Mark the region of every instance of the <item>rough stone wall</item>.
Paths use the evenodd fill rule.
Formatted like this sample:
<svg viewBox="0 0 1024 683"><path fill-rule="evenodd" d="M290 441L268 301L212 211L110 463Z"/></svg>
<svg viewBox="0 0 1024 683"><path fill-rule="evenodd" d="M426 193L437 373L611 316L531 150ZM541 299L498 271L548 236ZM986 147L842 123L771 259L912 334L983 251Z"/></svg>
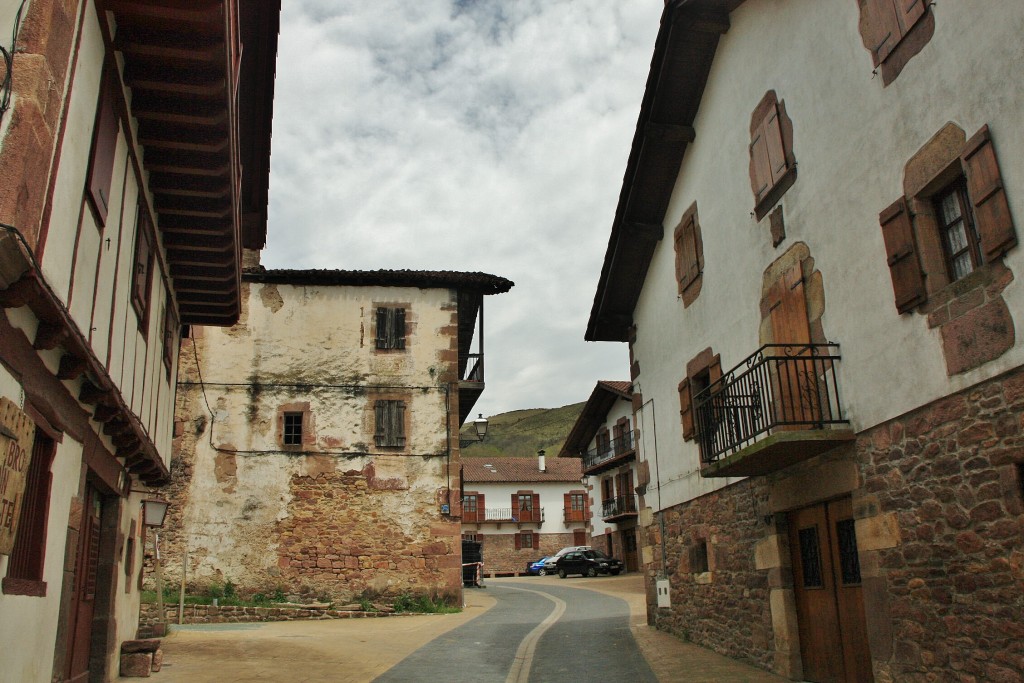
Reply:
<svg viewBox="0 0 1024 683"><path fill-rule="evenodd" d="M771 668L773 659L769 647L772 637L772 623L768 598L768 574L755 568L755 545L765 537L765 526L755 511L763 506L766 490L763 482L747 480L665 511L666 564L665 575L670 579L672 608L657 609L653 583L661 566L661 532L657 521L647 528L648 543L655 548L644 568L647 574L649 623L676 636L729 656L742 659L764 668ZM700 545L707 547L707 568L698 565Z"/></svg>
<svg viewBox="0 0 1024 683"><path fill-rule="evenodd" d="M528 564L546 556L551 555L564 547L572 545L573 535L571 531L567 533L550 533L540 534L537 548L515 550L515 536L511 534L483 534L482 548L484 564L483 572L487 577L503 574L524 574Z"/></svg>
<svg viewBox="0 0 1024 683"><path fill-rule="evenodd" d="M857 445L863 463L864 495L855 500L855 516L875 515L895 521L899 532L875 535L891 539L876 550L865 550L858 525L870 636L877 681L1018 681L1024 679L1024 513L1021 467L1024 459L1024 371L1018 370L913 412L864 434Z"/></svg>

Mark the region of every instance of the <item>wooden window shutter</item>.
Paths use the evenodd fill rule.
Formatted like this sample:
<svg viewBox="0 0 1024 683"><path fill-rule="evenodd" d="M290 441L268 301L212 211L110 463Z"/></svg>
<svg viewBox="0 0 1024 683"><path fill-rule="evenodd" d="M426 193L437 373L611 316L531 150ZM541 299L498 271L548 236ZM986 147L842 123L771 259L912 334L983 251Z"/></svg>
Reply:
<svg viewBox="0 0 1024 683"><path fill-rule="evenodd" d="M406 436L404 428L405 424L405 405L404 401L394 401L395 415L393 425L395 440L394 445L401 446L405 445Z"/></svg>
<svg viewBox="0 0 1024 683"><path fill-rule="evenodd" d="M393 335L393 348L398 349L405 349L406 330L405 319L405 309L400 307L393 310L394 314Z"/></svg>
<svg viewBox="0 0 1024 683"><path fill-rule="evenodd" d="M133 280L132 301L141 320L145 320L149 302L152 265L152 250L149 238L150 224L147 212L140 206L136 224L137 228L134 269L132 276Z"/></svg>
<svg viewBox="0 0 1024 683"><path fill-rule="evenodd" d="M764 138L766 143L768 160L770 169L771 186L776 185L788 169L788 164L783 143L781 128L777 104L769 110L764 126Z"/></svg>
<svg viewBox="0 0 1024 683"><path fill-rule="evenodd" d="M924 16L926 9L926 5L925 0L893 0L896 4L896 9L898 20L900 24L902 36L906 35L914 24Z"/></svg>
<svg viewBox="0 0 1024 683"><path fill-rule="evenodd" d="M563 495L563 503L564 509L566 513L570 513L573 509L572 500L572 494L567 493Z"/></svg>
<svg viewBox="0 0 1024 683"><path fill-rule="evenodd" d="M681 381L678 386L680 405L680 411L683 436L684 440L688 440L694 438L695 432L695 427L694 416L692 408L692 400L690 382L689 377Z"/></svg>
<svg viewBox="0 0 1024 683"><path fill-rule="evenodd" d="M381 447L386 445L385 428L386 402L378 399L375 403L375 436L376 446Z"/></svg>
<svg viewBox="0 0 1024 683"><path fill-rule="evenodd" d="M384 349L388 348L387 343L388 309L384 307L378 307L376 317L376 348L380 349Z"/></svg>
<svg viewBox="0 0 1024 683"><path fill-rule="evenodd" d="M989 129L986 125L967 141L961 157L967 180L968 192L973 208L985 262L990 262L1018 244L1009 207Z"/></svg>
<svg viewBox="0 0 1024 683"><path fill-rule="evenodd" d="M679 294L685 291L700 275L702 266L698 252L696 241L696 230L695 217L691 215L678 230L676 243L677 253L677 276L679 283Z"/></svg>
<svg viewBox="0 0 1024 683"><path fill-rule="evenodd" d="M893 284L896 308L900 314L907 312L926 300L926 294L923 276L918 259L910 213L906 200L901 198L880 213L879 218L885 244L888 264Z"/></svg>
<svg viewBox="0 0 1024 683"><path fill-rule="evenodd" d="M486 518L485 513L486 509L485 504L485 498L484 494L480 493L477 496L477 521L484 521Z"/></svg>
<svg viewBox="0 0 1024 683"><path fill-rule="evenodd" d="M113 75L110 69L105 69L102 80L95 123L87 184L87 195L97 214L99 225L105 225L110 197L114 161L119 129L119 123L114 104L115 100L115 91L118 81Z"/></svg>
<svg viewBox="0 0 1024 683"><path fill-rule="evenodd" d="M772 187L771 176L771 167L768 154L768 145L764 133L764 126L762 122L758 127L750 144L750 152L753 163L754 175L752 185L756 205L762 201Z"/></svg>
<svg viewBox="0 0 1024 683"><path fill-rule="evenodd" d="M541 521L541 510L539 498L540 498L539 494L535 493L532 496L532 517L533 521Z"/></svg>
<svg viewBox="0 0 1024 683"><path fill-rule="evenodd" d="M769 294L769 309L774 343L779 344L801 345L810 343L810 334L801 263L797 262L791 266L775 284Z"/></svg>

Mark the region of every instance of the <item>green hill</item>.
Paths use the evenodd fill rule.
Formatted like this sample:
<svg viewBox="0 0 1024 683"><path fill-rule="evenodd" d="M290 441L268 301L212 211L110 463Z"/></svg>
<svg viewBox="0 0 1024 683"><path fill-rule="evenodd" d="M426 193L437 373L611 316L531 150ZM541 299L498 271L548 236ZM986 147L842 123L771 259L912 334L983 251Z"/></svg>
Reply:
<svg viewBox="0 0 1024 683"><path fill-rule="evenodd" d="M477 442L474 428L471 421L461 429L461 438L464 444L469 439L472 443L462 448L462 457L536 457L537 451L543 449L549 457L556 457L583 408L583 402L552 409L526 409L488 416L489 425L485 442Z"/></svg>

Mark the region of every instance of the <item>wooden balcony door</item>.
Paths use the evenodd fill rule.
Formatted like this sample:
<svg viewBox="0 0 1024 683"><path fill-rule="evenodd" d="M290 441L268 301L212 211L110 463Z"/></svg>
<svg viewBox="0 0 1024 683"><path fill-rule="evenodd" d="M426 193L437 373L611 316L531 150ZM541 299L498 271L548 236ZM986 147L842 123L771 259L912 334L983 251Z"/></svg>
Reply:
<svg viewBox="0 0 1024 683"><path fill-rule="evenodd" d="M788 269L768 293L768 303L774 344L791 345L784 349L776 349L772 352L794 358L777 364L777 371L773 373L775 405L775 422L805 423L805 425L780 425L778 429L785 430L806 429L806 423L821 422L821 410L816 369L809 345L811 341L803 276L801 263L797 262Z"/></svg>
<svg viewBox="0 0 1024 683"><path fill-rule="evenodd" d="M629 528L622 531L623 557L622 559L625 565L626 572L634 572L639 570L638 556L637 551L636 528Z"/></svg>
<svg viewBox="0 0 1024 683"><path fill-rule="evenodd" d="M789 533L804 679L818 683L870 683L873 678L865 621L860 571L851 500L847 498L795 511L789 515Z"/></svg>

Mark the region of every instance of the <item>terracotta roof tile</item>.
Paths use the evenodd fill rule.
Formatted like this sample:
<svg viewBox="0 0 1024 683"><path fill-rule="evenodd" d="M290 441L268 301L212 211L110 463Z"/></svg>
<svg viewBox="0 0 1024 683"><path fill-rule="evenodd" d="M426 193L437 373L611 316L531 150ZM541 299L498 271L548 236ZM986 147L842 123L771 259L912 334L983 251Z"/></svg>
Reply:
<svg viewBox="0 0 1024 683"><path fill-rule="evenodd" d="M539 472L537 458L493 457L491 458L467 458L462 460L463 474L465 483L500 482L578 482L582 475L581 459L546 457L546 472Z"/></svg>

